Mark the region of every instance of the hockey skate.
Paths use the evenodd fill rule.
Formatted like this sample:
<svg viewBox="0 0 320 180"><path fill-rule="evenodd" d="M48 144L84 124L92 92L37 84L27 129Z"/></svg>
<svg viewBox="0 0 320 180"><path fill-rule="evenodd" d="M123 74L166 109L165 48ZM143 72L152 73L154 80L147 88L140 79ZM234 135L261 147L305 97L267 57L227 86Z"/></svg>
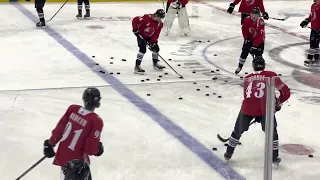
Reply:
<svg viewBox="0 0 320 180"><path fill-rule="evenodd" d="M90 9L87 9L86 12L85 16L84 14L84 19L90 19Z"/></svg>
<svg viewBox="0 0 320 180"><path fill-rule="evenodd" d="M135 74L139 74L143 75L145 72L146 71L139 66L135 66L134 71Z"/></svg>
<svg viewBox="0 0 320 180"><path fill-rule="evenodd" d="M273 163L276 167L277 170L281 161L281 157L280 159L279 157L275 159L274 158Z"/></svg>
<svg viewBox="0 0 320 180"><path fill-rule="evenodd" d="M76 16L77 19L81 19L82 17L82 11L81 13L80 10Z"/></svg>
<svg viewBox="0 0 320 180"><path fill-rule="evenodd" d="M238 67L235 71L235 74L239 74L239 73L242 69L242 67Z"/></svg>
<svg viewBox="0 0 320 180"><path fill-rule="evenodd" d="M39 21L36 25L37 29L38 28L46 27L45 21Z"/></svg>
<svg viewBox="0 0 320 180"><path fill-rule="evenodd" d="M312 64L312 61L308 59L309 60L305 60L304 63L304 64L306 67L310 67L310 64Z"/></svg>
<svg viewBox="0 0 320 180"><path fill-rule="evenodd" d="M154 70L160 71L164 69L165 67L157 63L154 63L153 66Z"/></svg>

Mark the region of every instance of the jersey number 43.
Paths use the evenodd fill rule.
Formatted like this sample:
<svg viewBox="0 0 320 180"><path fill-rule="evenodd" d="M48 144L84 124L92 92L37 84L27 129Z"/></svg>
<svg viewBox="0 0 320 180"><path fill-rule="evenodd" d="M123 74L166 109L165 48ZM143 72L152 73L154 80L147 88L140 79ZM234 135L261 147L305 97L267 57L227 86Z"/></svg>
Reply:
<svg viewBox="0 0 320 180"><path fill-rule="evenodd" d="M246 89L246 98L251 98L253 93L254 97L258 98L262 98L263 97L265 93L264 91L266 87L265 83L261 82L257 83L255 87L253 87L253 82L250 82Z"/></svg>

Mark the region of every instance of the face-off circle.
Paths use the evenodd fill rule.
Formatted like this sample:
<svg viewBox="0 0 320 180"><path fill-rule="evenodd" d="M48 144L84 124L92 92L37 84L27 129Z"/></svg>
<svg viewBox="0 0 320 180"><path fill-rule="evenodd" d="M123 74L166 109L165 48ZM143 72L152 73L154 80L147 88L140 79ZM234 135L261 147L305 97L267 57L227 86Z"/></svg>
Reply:
<svg viewBox="0 0 320 180"><path fill-rule="evenodd" d="M293 155L309 155L313 153L314 151L313 149L304 145L300 144L284 144L280 146L280 150L284 153L290 154Z"/></svg>

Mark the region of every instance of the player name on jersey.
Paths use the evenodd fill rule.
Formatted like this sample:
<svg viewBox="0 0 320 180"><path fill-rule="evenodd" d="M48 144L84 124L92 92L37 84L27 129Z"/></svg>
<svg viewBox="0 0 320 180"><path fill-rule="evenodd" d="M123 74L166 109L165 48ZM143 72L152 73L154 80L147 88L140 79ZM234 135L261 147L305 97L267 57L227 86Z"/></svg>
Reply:
<svg viewBox="0 0 320 180"><path fill-rule="evenodd" d="M247 80L248 82L257 81L264 81L265 80L265 76L263 75L253 75L255 76L248 77Z"/></svg>
<svg viewBox="0 0 320 180"><path fill-rule="evenodd" d="M88 121L82 118L78 115L74 113L71 113L69 117L71 119L84 127L86 126L87 122Z"/></svg>

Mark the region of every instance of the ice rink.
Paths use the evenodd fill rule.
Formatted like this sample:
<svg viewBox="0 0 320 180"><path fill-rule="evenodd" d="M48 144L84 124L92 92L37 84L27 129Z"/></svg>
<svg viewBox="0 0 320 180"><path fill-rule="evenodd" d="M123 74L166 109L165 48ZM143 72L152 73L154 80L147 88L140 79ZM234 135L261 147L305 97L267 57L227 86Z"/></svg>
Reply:
<svg viewBox="0 0 320 180"><path fill-rule="evenodd" d="M251 57L248 58L244 68L239 75L232 74L237 66L243 40L241 33L240 18L236 12L232 15L225 12L231 2L225 1L190 3L188 7L192 32L189 36L182 36L176 21L169 37L162 34L159 39L160 53L185 79L179 79L167 65L163 72L155 72L152 67L151 53L147 52L141 65L146 71L145 75L134 75L133 70L138 49L136 39L131 30L131 18L153 12L163 7L161 1L153 3L91 3L91 20L77 20L75 16L77 12L77 3L68 3L45 29L36 29L35 24L38 20L34 4L4 4L0 6L0 38L0 56L2 64L0 68L0 149L0 172L2 180L13 180L43 156L43 141L51 136L51 131L70 104L82 104L81 96L84 89L89 86L98 86L102 94L102 105L97 111L104 121L104 131L102 135L105 151L101 157L91 157L91 166L94 180L217 180L221 179L240 180L263 180L264 144L265 137L259 124L253 125L241 138L242 145L238 146L231 161L226 165L223 158L226 146L216 138L217 134L227 137L231 134L242 100L242 76L251 71ZM281 78L291 88L292 96L277 114L281 163L279 168L273 171L273 180L320 180L320 130L320 68L304 68L305 50L309 48L308 41L310 29L302 29L298 24L309 15L312 1L307 1L265 1L265 7L270 17L285 18L285 21L270 20L266 21L266 42L264 56L268 69L281 74ZM52 165L52 159L46 159L22 179L29 180L57 180L60 176L60 168ZM44 9L46 18L50 19L63 3L47 3Z"/></svg>

